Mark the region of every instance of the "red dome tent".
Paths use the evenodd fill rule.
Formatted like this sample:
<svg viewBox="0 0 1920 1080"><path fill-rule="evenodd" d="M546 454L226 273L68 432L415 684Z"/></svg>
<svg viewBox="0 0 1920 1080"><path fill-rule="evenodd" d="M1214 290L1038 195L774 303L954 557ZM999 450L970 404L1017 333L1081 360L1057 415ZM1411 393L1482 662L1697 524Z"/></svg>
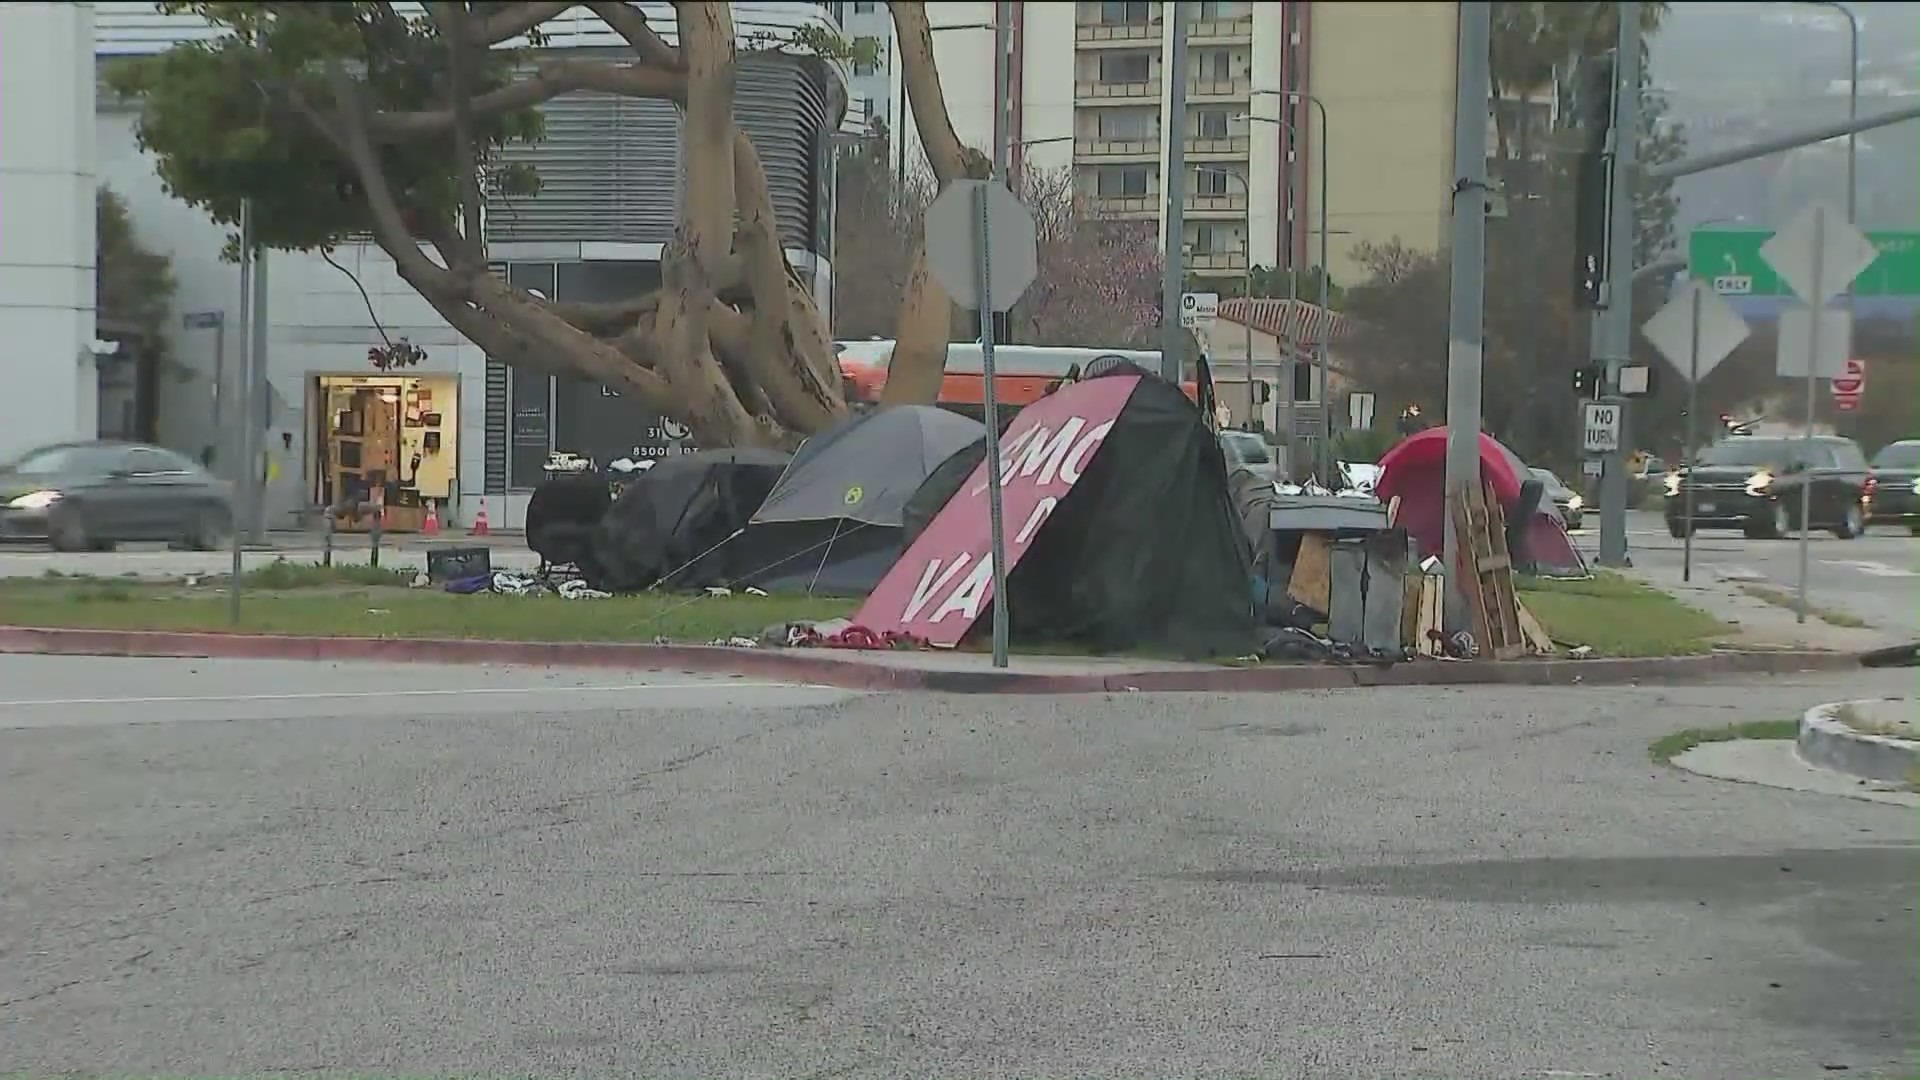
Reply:
<svg viewBox="0 0 1920 1080"><path fill-rule="evenodd" d="M1415 539L1422 555L1440 555L1444 544L1444 482L1447 428L1437 426L1411 435L1388 450L1379 461L1381 472L1374 493L1383 502L1401 498L1397 521ZM1566 533L1564 523L1550 501L1542 499L1523 534L1524 551L1515 552L1517 564L1542 575L1586 575L1587 567ZM1507 447L1483 432L1478 436L1481 480L1492 488L1507 517L1511 519L1529 471L1522 460Z"/></svg>

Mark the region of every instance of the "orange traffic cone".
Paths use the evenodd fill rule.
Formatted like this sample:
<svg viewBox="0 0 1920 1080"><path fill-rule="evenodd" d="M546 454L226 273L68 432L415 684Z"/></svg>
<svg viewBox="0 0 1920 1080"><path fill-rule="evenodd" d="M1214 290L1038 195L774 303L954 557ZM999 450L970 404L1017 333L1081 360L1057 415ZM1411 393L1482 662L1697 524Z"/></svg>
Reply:
<svg viewBox="0 0 1920 1080"><path fill-rule="evenodd" d="M485 499L483 495L480 501L479 508L470 528L469 535L477 537L490 535L490 531Z"/></svg>
<svg viewBox="0 0 1920 1080"><path fill-rule="evenodd" d="M427 513L422 525L422 531L425 536L437 536L440 531L440 522L437 511L437 503L433 500L428 500Z"/></svg>

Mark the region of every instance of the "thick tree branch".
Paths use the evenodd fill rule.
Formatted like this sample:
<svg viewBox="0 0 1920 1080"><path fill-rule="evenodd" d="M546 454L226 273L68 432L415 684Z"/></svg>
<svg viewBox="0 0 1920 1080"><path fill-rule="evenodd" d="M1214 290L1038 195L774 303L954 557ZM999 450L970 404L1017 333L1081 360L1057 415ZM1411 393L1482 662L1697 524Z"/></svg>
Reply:
<svg viewBox="0 0 1920 1080"><path fill-rule="evenodd" d="M932 34L925 3L918 0L893 0L889 4L899 47L903 86L907 92L911 115L921 144L940 188L962 178L985 178L989 172L989 163L982 154L963 145L953 127L937 71Z"/></svg>
<svg viewBox="0 0 1920 1080"><path fill-rule="evenodd" d="M586 6L630 45L643 64L671 71L685 71L685 63L679 51L665 42L651 27L644 12L623 0L605 0L605 2L590 2Z"/></svg>
<svg viewBox="0 0 1920 1080"><path fill-rule="evenodd" d="M481 223L482 196L479 175L479 161L474 140L469 88L474 47L468 43L471 32L468 7L465 0L441 0L428 5L429 15L436 23L447 46L449 67L449 100L452 114L453 156L456 182L459 194L462 227L451 251L443 250L442 255L451 266L457 264L466 269L483 268L486 262Z"/></svg>
<svg viewBox="0 0 1920 1080"><path fill-rule="evenodd" d="M686 178L683 226L688 230L687 244L702 262L702 278L714 288L722 286L717 273L731 252L734 213L735 149L733 114L735 51L731 13L728 4L696 0L676 4L679 32L688 64L684 136L686 152L682 160Z"/></svg>
<svg viewBox="0 0 1920 1080"><path fill-rule="evenodd" d="M472 96L468 111L477 120L537 106L571 91L595 91L626 97L684 102L687 80L683 73L642 64L614 65L602 60L555 60L540 65L532 75L490 92ZM455 120L452 108L406 112L380 112L366 119L371 136L382 142L402 142L443 134L453 127Z"/></svg>
<svg viewBox="0 0 1920 1080"><path fill-rule="evenodd" d="M534 2L492 5L495 9L481 18L473 20L465 35L473 44L484 48L498 45L531 32L535 27L562 14L575 5L574 0L545 0L545 2Z"/></svg>
<svg viewBox="0 0 1920 1080"><path fill-rule="evenodd" d="M766 392L769 401L785 425L812 432L830 426L843 407L832 349L821 330L824 323L805 288L797 288L779 242L774 213L761 161L751 141L739 134L734 141L734 199L740 210L739 255L755 306L751 321L750 380Z"/></svg>
<svg viewBox="0 0 1920 1080"><path fill-rule="evenodd" d="M335 143L355 169L363 192L377 243L393 258L400 275L421 290L446 291L452 286L447 271L432 262L418 247L387 181L365 127L365 114L356 83L338 61L328 64L327 73L335 103L335 114L331 122L296 93L295 102L322 133Z"/></svg>

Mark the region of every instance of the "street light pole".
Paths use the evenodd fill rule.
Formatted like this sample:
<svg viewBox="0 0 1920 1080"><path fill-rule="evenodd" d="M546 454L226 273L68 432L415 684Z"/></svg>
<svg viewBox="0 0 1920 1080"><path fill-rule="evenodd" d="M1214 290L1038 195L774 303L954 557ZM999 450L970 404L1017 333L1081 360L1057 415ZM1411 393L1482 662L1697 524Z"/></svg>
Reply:
<svg viewBox="0 0 1920 1080"><path fill-rule="evenodd" d="M1187 78L1187 4L1178 0L1164 5L1171 23L1172 43L1167 75L1172 81L1169 95L1168 116L1163 127L1167 133L1166 169L1162 177L1164 202L1163 225L1164 240L1161 327L1161 376L1177 387L1181 384L1183 372L1181 360L1186 333L1180 324L1179 315L1184 283L1184 211Z"/></svg>
<svg viewBox="0 0 1920 1080"><path fill-rule="evenodd" d="M1329 291L1328 163L1329 127L1325 103L1315 95L1295 91L1255 90L1252 95L1269 95L1308 102L1319 114L1319 191L1316 198L1320 232L1318 306L1320 310L1321 328L1315 336L1315 363L1317 367L1317 392L1320 408L1320 436L1316 462L1320 480L1324 485L1331 471L1331 434L1326 329L1330 324L1327 314ZM1291 125L1279 119L1254 117L1272 122L1292 131ZM1292 434L1289 430L1289 447Z"/></svg>
<svg viewBox="0 0 1920 1080"><path fill-rule="evenodd" d="M1253 360L1253 329L1251 323L1251 308L1247 319L1243 322L1244 340L1244 373L1246 381L1247 411L1246 420L1250 423L1256 415L1257 405L1255 390ZM1196 172L1232 177L1240 181L1250 214L1251 206L1251 193L1249 177L1229 169L1202 166ZM1252 303L1252 265L1249 229L1243 237L1243 252L1246 262L1243 272L1243 297Z"/></svg>

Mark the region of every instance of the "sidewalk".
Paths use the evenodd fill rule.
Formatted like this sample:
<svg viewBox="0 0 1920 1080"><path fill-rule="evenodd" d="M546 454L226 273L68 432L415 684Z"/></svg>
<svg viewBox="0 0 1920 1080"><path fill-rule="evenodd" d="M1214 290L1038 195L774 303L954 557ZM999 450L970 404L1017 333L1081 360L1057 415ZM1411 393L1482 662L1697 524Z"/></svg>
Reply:
<svg viewBox="0 0 1920 1080"><path fill-rule="evenodd" d="M435 545L486 546L492 548L525 549L526 543L524 531L497 529L482 537L469 536L463 529L443 531L439 536L426 536L415 533L382 533L381 546L383 550L413 550ZM321 550L327 542L322 530L272 530L266 534L264 550L311 552ZM371 546L371 535L363 532L336 532L333 536L334 550L365 550Z"/></svg>
<svg viewBox="0 0 1920 1080"><path fill-rule="evenodd" d="M1618 572L1661 590L1695 608L1737 627L1737 632L1726 643L1734 647L1820 650L1855 653L1898 643L1897 638L1879 630L1835 626L1810 615L1805 623L1796 622L1795 613L1742 591L1741 581L1722 579L1711 567L1696 567L1691 583L1682 580L1679 568L1637 567Z"/></svg>

